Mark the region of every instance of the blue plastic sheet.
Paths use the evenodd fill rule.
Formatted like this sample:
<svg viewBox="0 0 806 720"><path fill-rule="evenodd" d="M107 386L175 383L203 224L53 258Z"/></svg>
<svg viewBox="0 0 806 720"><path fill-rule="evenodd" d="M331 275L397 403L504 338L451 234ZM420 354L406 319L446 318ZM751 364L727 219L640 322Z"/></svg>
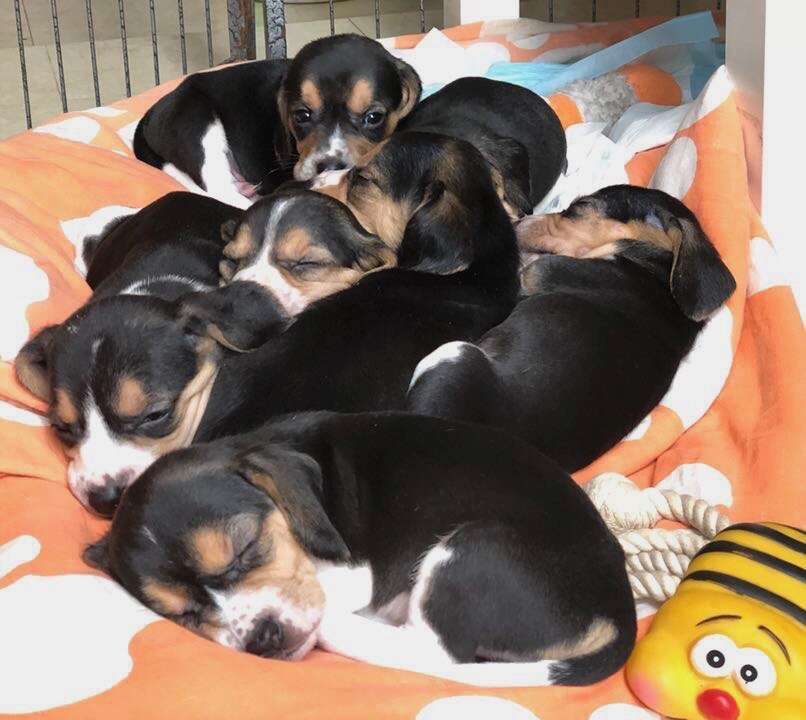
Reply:
<svg viewBox="0 0 806 720"><path fill-rule="evenodd" d="M541 95L548 95L577 80L592 79L617 69L661 48L673 46L689 46L686 53L681 53L679 63L695 64L691 77L691 96L696 96L712 73L721 63L719 52L712 41L719 34L710 11L677 17L594 53L578 61L566 64L535 61L529 62L502 62L493 64L485 75L490 78L505 81L525 87ZM423 96L430 95L441 87L438 83L424 87ZM674 73L675 67L662 67L665 71Z"/></svg>

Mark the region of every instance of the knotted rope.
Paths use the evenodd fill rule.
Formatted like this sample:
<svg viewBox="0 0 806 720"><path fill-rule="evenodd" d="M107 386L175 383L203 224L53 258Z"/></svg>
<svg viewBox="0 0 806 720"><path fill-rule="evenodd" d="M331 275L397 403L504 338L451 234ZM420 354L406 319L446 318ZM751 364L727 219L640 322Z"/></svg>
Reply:
<svg viewBox="0 0 806 720"><path fill-rule="evenodd" d="M651 600L662 603L675 592L692 559L702 546L730 524L729 519L703 500L669 490L663 490L653 487L641 490L626 477L617 473L605 473L589 481L583 488L625 551L627 572L635 600ZM689 527L685 529L668 530L653 527L661 519L674 520Z"/></svg>

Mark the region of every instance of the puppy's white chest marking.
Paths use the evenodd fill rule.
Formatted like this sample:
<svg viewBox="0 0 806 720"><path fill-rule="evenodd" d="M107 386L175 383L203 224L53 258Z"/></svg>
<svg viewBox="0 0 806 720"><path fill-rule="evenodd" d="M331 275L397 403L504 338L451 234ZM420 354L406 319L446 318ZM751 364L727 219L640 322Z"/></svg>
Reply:
<svg viewBox="0 0 806 720"><path fill-rule="evenodd" d="M215 120L208 127L200 139L204 159L200 172L203 187L198 186L188 175L171 164L164 165L161 169L189 190L196 193L208 195L221 201L242 209L250 207L253 201L241 194L238 187L243 185L243 180L234 176L229 160L229 147L223 125L219 120Z"/></svg>

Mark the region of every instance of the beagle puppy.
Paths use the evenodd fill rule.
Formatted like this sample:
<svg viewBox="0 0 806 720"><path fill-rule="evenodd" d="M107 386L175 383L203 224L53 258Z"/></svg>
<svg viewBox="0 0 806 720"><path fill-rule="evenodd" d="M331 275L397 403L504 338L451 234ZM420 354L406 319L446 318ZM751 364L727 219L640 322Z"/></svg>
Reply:
<svg viewBox="0 0 806 720"><path fill-rule="evenodd" d="M264 287L276 302L281 313L288 317L295 316L312 302L355 284L366 272L395 265L395 254L380 239L363 228L345 205L328 196L304 189L278 191L254 204L240 219L229 220L221 228L226 242L220 267L223 281L252 281Z"/></svg>
<svg viewBox="0 0 806 720"><path fill-rule="evenodd" d="M509 281L510 266L482 266L477 260L480 251L494 253L496 245L506 233L498 225L501 215L497 211L489 217L479 215L490 211L487 191L491 184L498 198L499 188L484 155L468 142L441 134L409 131L395 134L361 158L353 169L324 174L311 184L316 190L335 198L346 205L365 229L378 237L395 252L398 266L431 273L446 274L463 271L473 264L476 272ZM469 171L478 175L474 180L465 176Z"/></svg>
<svg viewBox="0 0 806 720"><path fill-rule="evenodd" d="M83 313L99 315L97 321L65 324L87 331L59 330L60 341L45 353L47 333L23 353L16 363L20 378L46 377L52 412L67 442L79 447L96 427L110 450L87 457L94 464L91 475L83 471L73 490L97 511L110 514L125 486L158 456L177 447L251 430L278 414L308 410L361 411L402 409L408 383L417 361L447 341L459 339L473 341L507 317L519 293L515 231L500 202L483 158L472 146L445 138L435 144L429 136L406 132L410 192L403 201L401 222L413 227L404 246L410 267L384 269L366 274L355 285L312 303L282 332L248 353L226 352L246 335L252 324L237 322L242 312L258 314L260 305L254 301L202 305L214 292L168 302L137 297L140 315L96 311L92 302ZM458 257L464 270L443 275L423 269L454 268ZM433 169L446 166L449 157L456 172L440 178ZM256 284L237 282L218 292L234 291L239 285L255 289ZM113 297L115 303L133 303L134 297ZM70 363L81 367L81 372L61 369ZM455 202L456 197L472 198L472 205ZM92 372L86 373L87 357L92 357ZM420 253L414 245L418 237L424 252ZM140 385L126 382L132 373ZM131 387L136 402L128 403ZM64 351L75 344L76 354Z"/></svg>
<svg viewBox="0 0 806 720"><path fill-rule="evenodd" d="M133 145L135 157L166 172L192 191L205 193L239 208L246 208L260 196L267 195L292 176L307 180L324 170L349 167L359 155L393 132L398 122L409 113L419 100L421 89L419 77L409 65L391 55L381 44L359 35L339 35L309 42L293 60L255 61L190 75L173 91L156 102L137 125Z"/></svg>
<svg viewBox="0 0 806 720"><path fill-rule="evenodd" d="M173 453L154 464L124 495L107 536L85 549L84 560L114 577L143 604L197 634L232 649L279 660L300 660L316 645L354 659L484 686L589 685L608 677L624 665L636 638L636 615L621 548L588 498L570 477L536 449L511 436L476 425L412 415L308 413L281 420L253 432Z"/></svg>
<svg viewBox="0 0 806 720"><path fill-rule="evenodd" d="M421 102L399 125L399 131L420 131L437 133L464 140L474 145L488 162L502 200L513 220L529 214L550 190L566 166L566 138L561 122L550 105L537 94L519 86L482 77L467 77L453 81Z"/></svg>
<svg viewBox="0 0 806 720"><path fill-rule="evenodd" d="M137 125L133 141L134 154L138 159L166 172L190 190L206 194L239 208L246 208L260 195L267 194L290 177L293 160L288 157L288 143L277 100L279 90L289 64L289 60L264 60L238 64L218 70L195 73L186 77L177 88L160 99L149 109Z"/></svg>
<svg viewBox="0 0 806 720"><path fill-rule="evenodd" d="M521 251L534 258L522 271L523 299L508 318L475 343L453 342L444 345L420 361L411 379L406 407L413 412L478 422L502 428L536 445L569 472L582 468L621 440L659 403L707 318L732 295L736 282L692 212L676 199L658 190L623 185L609 187L577 200L561 214L524 219L517 230Z"/></svg>
<svg viewBox="0 0 806 720"><path fill-rule="evenodd" d="M342 34L315 40L302 48L290 65L279 93L280 118L295 142L298 158L294 167L294 177L298 180L309 180L323 172L351 167L363 155L379 142L392 134L399 122L411 112L420 99L421 83L418 75L408 64L394 57L377 41L355 34Z"/></svg>
<svg viewBox="0 0 806 720"><path fill-rule="evenodd" d="M281 330L285 323L271 298L255 283L241 282L218 289L218 268L222 255L221 224L237 217L241 211L204 196L179 191L163 197L113 226L92 251L88 277L95 290L88 303L59 324L42 328L22 349L15 360L16 376L28 390L49 403L48 416L69 457L68 483L78 500L100 514L110 514L120 491L159 455L190 443L198 426L217 371L218 356L223 352L253 348Z"/></svg>

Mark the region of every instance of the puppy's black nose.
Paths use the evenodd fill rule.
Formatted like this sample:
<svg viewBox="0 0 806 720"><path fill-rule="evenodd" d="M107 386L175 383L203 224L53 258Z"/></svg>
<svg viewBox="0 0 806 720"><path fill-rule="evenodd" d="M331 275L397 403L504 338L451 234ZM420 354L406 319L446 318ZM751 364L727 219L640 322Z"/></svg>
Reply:
<svg viewBox="0 0 806 720"><path fill-rule="evenodd" d="M317 163L316 168L316 173L320 174L327 171L341 170L347 167L346 163L341 159L334 157L326 157Z"/></svg>
<svg viewBox="0 0 806 720"><path fill-rule="evenodd" d="M89 493L87 499L89 505L96 513L104 517L112 517L113 514L122 493L122 487L114 482L110 481L99 487L92 489Z"/></svg>
<svg viewBox="0 0 806 720"><path fill-rule="evenodd" d="M278 654L282 651L284 643L284 635L283 628L273 620L269 618L264 618L258 622L250 634L245 645L245 650L249 653L258 655L264 657L272 657Z"/></svg>

